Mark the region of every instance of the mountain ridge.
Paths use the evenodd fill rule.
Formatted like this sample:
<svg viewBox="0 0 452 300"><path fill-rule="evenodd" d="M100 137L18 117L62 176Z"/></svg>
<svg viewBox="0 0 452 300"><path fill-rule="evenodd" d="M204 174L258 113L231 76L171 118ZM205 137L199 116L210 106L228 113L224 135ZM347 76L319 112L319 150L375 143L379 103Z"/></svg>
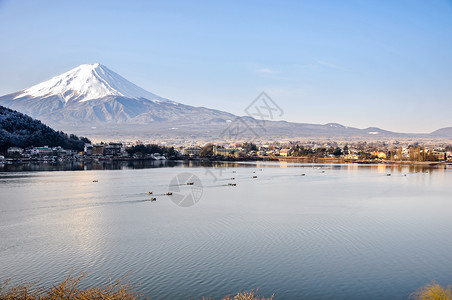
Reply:
<svg viewBox="0 0 452 300"><path fill-rule="evenodd" d="M350 127L335 123L321 124L297 123L282 121L265 121L265 127L261 121L248 116L242 117L223 111L201 107L196 107L172 101L142 89L105 66L97 63L81 65L53 78L17 92L0 97L0 104L29 115L55 128L79 134L102 137L125 137L129 136L144 137L162 137L164 136L182 138L190 136L208 139L217 138L229 131L239 117L248 132L241 138L271 138L324 137L328 138L349 137L373 138L382 137L432 137L436 134L409 134L393 132L373 127L362 129ZM437 136L445 136L443 132Z"/></svg>
<svg viewBox="0 0 452 300"><path fill-rule="evenodd" d="M452 127L443 127L445 128L441 128L432 132L431 134L434 135L442 137L452 138Z"/></svg>

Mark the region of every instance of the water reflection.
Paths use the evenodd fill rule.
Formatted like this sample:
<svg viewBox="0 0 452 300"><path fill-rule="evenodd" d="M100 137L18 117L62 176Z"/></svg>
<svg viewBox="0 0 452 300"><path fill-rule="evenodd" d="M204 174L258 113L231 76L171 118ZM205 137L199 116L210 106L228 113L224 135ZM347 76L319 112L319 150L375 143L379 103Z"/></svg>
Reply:
<svg viewBox="0 0 452 300"><path fill-rule="evenodd" d="M94 162L69 165L76 172L0 172L0 282L9 278L23 282L40 280L48 286L71 272L90 272L90 281L97 284L109 273L115 280L129 271L140 292L153 299L200 299L206 295L216 298L240 291L258 288L263 295L275 294L280 299L406 299L411 292L429 281L450 282L450 265L446 263L452 260L452 239L443 238L451 235L451 173L446 166L328 164L259 162L131 161L125 162ZM180 209L165 194L174 175L187 172L193 173L203 181L203 199L188 209ZM63 165L34 165L35 170L43 170L69 166ZM146 201L151 190L158 199L154 202ZM227 186L232 176L237 186Z"/></svg>
<svg viewBox="0 0 452 300"><path fill-rule="evenodd" d="M49 163L47 162L28 162L9 164L4 165L0 170L1 171L12 172L35 171L66 171L89 170L114 170L137 169L168 167L173 167L179 165L179 163L174 161L161 161L139 160L132 161L85 161Z"/></svg>
<svg viewBox="0 0 452 300"><path fill-rule="evenodd" d="M182 161L160 160L144 160L118 161L106 160L104 161L86 161L64 162L51 163L47 162L27 162L8 164L0 166L0 172L48 171L66 171L89 170L115 170L138 169L169 167L174 167L191 168L195 167L212 168L258 168L262 167L271 168L289 168L293 167L316 168L339 170L346 170L350 172L359 168L367 168L372 171L383 174L398 173L416 173L445 172L448 166L440 164L343 164L336 164L332 163L328 164L318 163L290 162L283 161L279 162L265 162L261 161L243 162L219 161L198 161L192 160Z"/></svg>

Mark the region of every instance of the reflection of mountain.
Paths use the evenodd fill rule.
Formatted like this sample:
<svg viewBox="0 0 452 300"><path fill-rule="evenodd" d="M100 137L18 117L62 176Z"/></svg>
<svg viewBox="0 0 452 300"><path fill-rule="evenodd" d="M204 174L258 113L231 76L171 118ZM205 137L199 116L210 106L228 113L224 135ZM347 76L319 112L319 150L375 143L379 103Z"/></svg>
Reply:
<svg viewBox="0 0 452 300"><path fill-rule="evenodd" d="M167 139L205 139L209 140L222 139L229 135L231 139L248 139L252 138L273 139L305 137L355 137L359 138L394 137L404 137L409 135L386 131L376 128L358 129L333 123L322 125L314 124L266 121L264 125L251 117L240 118L230 113L212 109L181 104L161 97L147 91L130 82L101 64L85 64L44 82L18 92L0 97L0 104L27 114L44 122L57 129L100 138L144 138Z"/></svg>

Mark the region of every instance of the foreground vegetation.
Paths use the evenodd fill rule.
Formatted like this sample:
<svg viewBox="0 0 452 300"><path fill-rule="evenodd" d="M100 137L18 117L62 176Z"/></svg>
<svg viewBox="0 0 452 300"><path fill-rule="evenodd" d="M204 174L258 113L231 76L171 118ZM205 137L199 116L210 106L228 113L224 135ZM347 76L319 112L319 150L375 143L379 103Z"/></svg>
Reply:
<svg viewBox="0 0 452 300"><path fill-rule="evenodd" d="M126 281L124 277L117 281L108 280L107 284L92 288L81 288L80 283L86 278L86 274L82 274L76 277L70 275L62 282L50 288L45 289L34 284L27 284L11 285L9 280L0 284L0 300L89 300L130 300L143 299L143 295L138 294L135 290L135 286L130 283L130 281ZM235 296L227 296L221 300L272 300L273 296L269 298L262 297L255 294L254 291L236 294ZM203 298L203 300L214 300L210 298Z"/></svg>
<svg viewBox="0 0 452 300"><path fill-rule="evenodd" d="M81 300L96 299L115 300L123 299L127 300L138 299L139 295L134 291L134 287L129 281L125 281L124 278L114 282L110 280L104 285L94 288L88 288L84 289L80 288L80 283L86 276L86 274L82 274L77 277L74 277L70 275L61 283L46 289L39 287L34 284L11 285L9 281L0 284L0 300L55 300L60 299Z"/></svg>
<svg viewBox="0 0 452 300"><path fill-rule="evenodd" d="M70 275L61 283L47 289L40 287L35 284L29 284L11 285L9 280L0 284L0 300L60 300L64 299L71 300L120 300L118 299L131 300L142 299L143 295L138 294L135 290L135 286L133 285L124 277L117 281L108 280L107 284L92 288L81 288L80 283L86 278L86 274L82 274L76 277ZM432 282L415 292L411 294L409 298L415 300L452 300L452 290L451 286L444 287L434 282ZM254 291L239 293L234 296L226 296L221 300L273 300L273 296L268 298L257 295ZM203 300L214 300L211 298L203 297Z"/></svg>
<svg viewBox="0 0 452 300"><path fill-rule="evenodd" d="M451 286L443 287L438 284L434 282L431 283L426 285L422 288L415 292L410 296L411 299L418 300L452 300L452 293Z"/></svg>

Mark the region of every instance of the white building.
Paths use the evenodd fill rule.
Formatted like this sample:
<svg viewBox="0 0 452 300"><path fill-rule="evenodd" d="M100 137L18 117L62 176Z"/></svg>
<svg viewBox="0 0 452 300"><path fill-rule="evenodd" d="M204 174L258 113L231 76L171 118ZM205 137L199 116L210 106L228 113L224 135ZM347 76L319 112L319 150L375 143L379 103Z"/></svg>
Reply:
<svg viewBox="0 0 452 300"><path fill-rule="evenodd" d="M24 151L24 149L17 147L9 147L7 150L8 155L21 155Z"/></svg>

